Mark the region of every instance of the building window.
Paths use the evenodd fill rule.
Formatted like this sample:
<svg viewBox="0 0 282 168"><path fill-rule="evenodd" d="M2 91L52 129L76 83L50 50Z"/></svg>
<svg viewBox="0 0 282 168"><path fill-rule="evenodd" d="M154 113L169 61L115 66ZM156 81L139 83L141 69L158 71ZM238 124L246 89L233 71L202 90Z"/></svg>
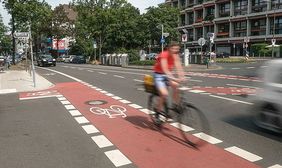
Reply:
<svg viewBox="0 0 282 168"><path fill-rule="evenodd" d="M196 31L196 39L199 39L203 37L203 28L197 28Z"/></svg>
<svg viewBox="0 0 282 168"><path fill-rule="evenodd" d="M209 32L213 33L214 31L214 26L212 25L204 27L206 28L206 32L209 33Z"/></svg>
<svg viewBox="0 0 282 168"><path fill-rule="evenodd" d="M277 9L282 9L282 0L272 0L271 8L272 10Z"/></svg>
<svg viewBox="0 0 282 168"><path fill-rule="evenodd" d="M247 35L246 33L247 27L247 23L246 21L242 21L240 22L235 22L234 25L234 36L237 37L243 37Z"/></svg>
<svg viewBox="0 0 282 168"><path fill-rule="evenodd" d="M229 36L229 23L225 23L223 24L219 24L218 27L218 32L217 37L220 38L228 38Z"/></svg>
<svg viewBox="0 0 282 168"><path fill-rule="evenodd" d="M219 16L221 17L225 17L230 16L230 3L226 3L224 4L220 4L219 9Z"/></svg>
<svg viewBox="0 0 282 168"><path fill-rule="evenodd" d="M186 24L185 21L185 14L184 14L180 16L181 26L184 26Z"/></svg>
<svg viewBox="0 0 282 168"><path fill-rule="evenodd" d="M194 13L188 13L188 25L190 25L194 23Z"/></svg>
<svg viewBox="0 0 282 168"><path fill-rule="evenodd" d="M266 19L255 19L257 20L252 20L251 23L251 35L254 36L265 35L266 33Z"/></svg>
<svg viewBox="0 0 282 168"><path fill-rule="evenodd" d="M252 0L252 12L254 13L259 12L263 12L267 10L267 1L263 0Z"/></svg>
<svg viewBox="0 0 282 168"><path fill-rule="evenodd" d="M203 3L203 0L198 0L198 4L197 2L198 5Z"/></svg>
<svg viewBox="0 0 282 168"><path fill-rule="evenodd" d="M206 21L213 21L214 19L214 7L210 7L212 8L207 8L206 10L207 12L205 13L207 13L204 19Z"/></svg>
<svg viewBox="0 0 282 168"><path fill-rule="evenodd" d="M204 11L200 10L195 13L197 14L196 17L197 15L196 22L202 22L203 20L203 12Z"/></svg>
<svg viewBox="0 0 282 168"><path fill-rule="evenodd" d="M282 17L278 17L278 19L276 16L275 21L275 34L282 34ZM273 34L273 27L274 29L273 22L273 17L270 21L271 25L270 23L270 34Z"/></svg>
<svg viewBox="0 0 282 168"><path fill-rule="evenodd" d="M188 0L188 2L187 6L189 7L193 7L194 5L194 0Z"/></svg>
<svg viewBox="0 0 282 168"><path fill-rule="evenodd" d="M186 5L186 0L182 0L180 1L181 9L185 9Z"/></svg>
<svg viewBox="0 0 282 168"><path fill-rule="evenodd" d="M237 15L243 15L247 14L248 6L248 0L238 0L234 2L234 13L235 17Z"/></svg>
<svg viewBox="0 0 282 168"><path fill-rule="evenodd" d="M188 41L193 41L194 39L193 29L188 29Z"/></svg>

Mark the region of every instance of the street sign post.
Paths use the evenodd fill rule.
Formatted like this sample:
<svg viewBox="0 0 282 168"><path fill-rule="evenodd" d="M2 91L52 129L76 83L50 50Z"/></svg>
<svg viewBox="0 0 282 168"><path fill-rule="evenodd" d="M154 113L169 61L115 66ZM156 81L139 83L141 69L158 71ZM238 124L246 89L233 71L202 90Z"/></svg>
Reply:
<svg viewBox="0 0 282 168"><path fill-rule="evenodd" d="M204 38L200 38L198 41L198 43L201 47L201 63L203 59L203 54L202 50L204 45L205 45L206 41Z"/></svg>
<svg viewBox="0 0 282 168"><path fill-rule="evenodd" d="M184 43L188 41L187 34L182 34L182 42L184 42Z"/></svg>
<svg viewBox="0 0 282 168"><path fill-rule="evenodd" d="M15 34L14 32L14 37L17 38L29 38L29 32L16 32Z"/></svg>
<svg viewBox="0 0 282 168"><path fill-rule="evenodd" d="M165 38L169 36L171 34L167 33L163 33L163 35Z"/></svg>

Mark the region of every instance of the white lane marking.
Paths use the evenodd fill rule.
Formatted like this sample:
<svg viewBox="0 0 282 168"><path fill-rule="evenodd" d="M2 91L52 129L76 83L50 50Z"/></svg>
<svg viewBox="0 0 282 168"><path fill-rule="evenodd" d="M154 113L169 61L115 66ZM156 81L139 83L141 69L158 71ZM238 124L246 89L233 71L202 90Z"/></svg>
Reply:
<svg viewBox="0 0 282 168"><path fill-rule="evenodd" d="M111 161L116 167L124 166L125 165L133 163L124 155L118 150L113 150L105 152L105 154Z"/></svg>
<svg viewBox="0 0 282 168"><path fill-rule="evenodd" d="M143 88L137 88L138 91L145 91L145 89Z"/></svg>
<svg viewBox="0 0 282 168"><path fill-rule="evenodd" d="M89 70L86 71L90 72L94 72L95 71Z"/></svg>
<svg viewBox="0 0 282 168"><path fill-rule="evenodd" d="M201 133L192 134L195 136L212 144L217 144L223 142L223 141L218 139L206 134L201 132Z"/></svg>
<svg viewBox="0 0 282 168"><path fill-rule="evenodd" d="M187 81L198 82L204 82L202 80L198 80L190 79Z"/></svg>
<svg viewBox="0 0 282 168"><path fill-rule="evenodd" d="M225 148L225 150L230 152L247 160L251 162L253 162L263 159L263 158L247 151L239 148L235 146L227 148Z"/></svg>
<svg viewBox="0 0 282 168"><path fill-rule="evenodd" d="M98 88L95 89L98 91L102 91L102 89Z"/></svg>
<svg viewBox="0 0 282 168"><path fill-rule="evenodd" d="M130 106L137 109L143 108L143 107L136 104L129 104L129 106Z"/></svg>
<svg viewBox="0 0 282 168"><path fill-rule="evenodd" d="M0 94L7 94L11 93L15 93L18 91L15 89L2 89L1 91L0 89Z"/></svg>
<svg viewBox="0 0 282 168"><path fill-rule="evenodd" d="M274 165L270 167L267 168L282 168L282 166L277 164L275 165Z"/></svg>
<svg viewBox="0 0 282 168"><path fill-rule="evenodd" d="M211 95L211 93L203 92L205 93L201 93L199 94L206 95Z"/></svg>
<svg viewBox="0 0 282 168"><path fill-rule="evenodd" d="M82 124L89 123L89 122L86 118L82 116L83 117L75 117L75 120L80 124Z"/></svg>
<svg viewBox="0 0 282 168"><path fill-rule="evenodd" d="M90 88L96 89L98 87L93 86Z"/></svg>
<svg viewBox="0 0 282 168"><path fill-rule="evenodd" d="M137 82L143 83L144 81L136 79L133 80Z"/></svg>
<svg viewBox="0 0 282 168"><path fill-rule="evenodd" d="M232 84L231 84L226 84L226 85L231 86L242 87L246 87L251 88L260 89L257 87L244 85Z"/></svg>
<svg viewBox="0 0 282 168"><path fill-rule="evenodd" d="M72 105L65 105L65 108L68 110L74 110L76 108Z"/></svg>
<svg viewBox="0 0 282 168"><path fill-rule="evenodd" d="M63 95L56 95L57 98L65 97Z"/></svg>
<svg viewBox="0 0 282 168"><path fill-rule="evenodd" d="M148 110L150 109L140 109L140 111L146 114L153 114L155 112Z"/></svg>
<svg viewBox="0 0 282 168"><path fill-rule="evenodd" d="M102 90L100 92L105 94L109 92Z"/></svg>
<svg viewBox="0 0 282 168"><path fill-rule="evenodd" d="M78 116L83 115L77 110L69 110L69 113L73 116Z"/></svg>
<svg viewBox="0 0 282 168"><path fill-rule="evenodd" d="M54 72L55 72L69 78L74 80L78 82L82 82L80 79L76 78L61 72L54 70L46 68L38 67L36 68L38 68L51 71Z"/></svg>
<svg viewBox="0 0 282 168"><path fill-rule="evenodd" d="M239 68L232 68L230 69L237 70L241 68Z"/></svg>
<svg viewBox="0 0 282 168"><path fill-rule="evenodd" d="M62 104L65 105L71 104L69 101L65 100L66 101L61 101Z"/></svg>
<svg viewBox="0 0 282 168"><path fill-rule="evenodd" d="M30 97L21 98L18 100L26 100L39 99L44 98L57 97L57 95L50 95L46 96L42 96Z"/></svg>
<svg viewBox="0 0 282 168"><path fill-rule="evenodd" d="M185 132L193 131L194 129L190 127L183 124L181 124L177 122L169 124L171 125L179 129L180 129Z"/></svg>
<svg viewBox="0 0 282 168"><path fill-rule="evenodd" d="M262 68L267 68L269 66L259 66Z"/></svg>
<svg viewBox="0 0 282 168"><path fill-rule="evenodd" d="M100 74L106 75L108 73L101 72L97 72Z"/></svg>
<svg viewBox="0 0 282 168"><path fill-rule="evenodd" d="M217 98L231 101L245 104L252 105L253 105L253 103L242 101L234 99L224 97L213 95L209 95L209 96Z"/></svg>
<svg viewBox="0 0 282 168"><path fill-rule="evenodd" d="M113 146L113 144L103 135L97 135L99 136L95 136L91 137L93 141L97 144L99 148L110 147L108 146Z"/></svg>
<svg viewBox="0 0 282 168"><path fill-rule="evenodd" d="M85 125L81 127L85 130L85 132L88 134L92 134L100 132L97 128L92 125Z"/></svg>
<svg viewBox="0 0 282 168"><path fill-rule="evenodd" d="M113 94L109 93L106 94L106 95L111 97L114 96Z"/></svg>
<svg viewBox="0 0 282 168"><path fill-rule="evenodd" d="M256 67L247 67L247 69L254 69Z"/></svg>
<svg viewBox="0 0 282 168"><path fill-rule="evenodd" d="M64 100L68 100L64 97L58 97L58 100L63 101Z"/></svg>
<svg viewBox="0 0 282 168"><path fill-rule="evenodd" d="M117 100L121 100L123 98L116 96L112 97L112 98Z"/></svg>
<svg viewBox="0 0 282 168"><path fill-rule="evenodd" d="M114 75L114 77L121 78L125 78L125 77L117 75Z"/></svg>
<svg viewBox="0 0 282 168"><path fill-rule="evenodd" d="M189 90L193 88L185 87L181 87L178 89L185 91L185 90Z"/></svg>
<svg viewBox="0 0 282 168"><path fill-rule="evenodd" d="M191 90L188 92L195 93L204 93L206 91L198 90Z"/></svg>
<svg viewBox="0 0 282 168"><path fill-rule="evenodd" d="M127 104L132 103L130 101L124 100L118 100L121 102Z"/></svg>

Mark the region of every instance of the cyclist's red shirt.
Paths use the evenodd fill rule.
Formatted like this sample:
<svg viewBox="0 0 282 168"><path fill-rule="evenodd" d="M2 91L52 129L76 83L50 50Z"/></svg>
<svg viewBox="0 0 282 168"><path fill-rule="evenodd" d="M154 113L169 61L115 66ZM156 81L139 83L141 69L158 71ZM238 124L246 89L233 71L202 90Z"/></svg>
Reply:
<svg viewBox="0 0 282 168"><path fill-rule="evenodd" d="M169 70L171 71L174 67L174 60L172 55L170 55L169 51L164 51L158 55L156 59L156 61L154 67L154 72L159 73L164 73L164 72L161 66L161 59L167 59L167 63L168 63L167 65Z"/></svg>

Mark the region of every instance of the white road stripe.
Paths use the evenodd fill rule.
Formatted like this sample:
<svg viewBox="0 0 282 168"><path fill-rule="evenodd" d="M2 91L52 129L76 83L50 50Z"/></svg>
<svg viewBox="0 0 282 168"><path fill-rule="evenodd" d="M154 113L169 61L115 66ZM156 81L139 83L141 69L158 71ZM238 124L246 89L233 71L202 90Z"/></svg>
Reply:
<svg viewBox="0 0 282 168"><path fill-rule="evenodd" d="M106 75L108 73L101 72L97 72L100 74Z"/></svg>
<svg viewBox="0 0 282 168"><path fill-rule="evenodd" d="M65 105L65 108L68 110L74 110L76 108L72 105Z"/></svg>
<svg viewBox="0 0 282 168"><path fill-rule="evenodd" d="M15 93L18 91L15 89L2 89L1 91L0 89L0 94L7 94L11 93Z"/></svg>
<svg viewBox="0 0 282 168"><path fill-rule="evenodd" d="M275 165L274 165L270 167L267 168L282 168L282 166L277 164Z"/></svg>
<svg viewBox="0 0 282 168"><path fill-rule="evenodd" d="M140 111L146 114L153 114L155 112L148 110L150 109L140 109Z"/></svg>
<svg viewBox="0 0 282 168"><path fill-rule="evenodd" d="M102 91L102 89L98 88L95 89L98 91Z"/></svg>
<svg viewBox="0 0 282 168"><path fill-rule="evenodd" d="M118 100L121 102L127 104L132 103L130 101L124 100Z"/></svg>
<svg viewBox="0 0 282 168"><path fill-rule="evenodd" d="M145 91L145 89L143 88L137 88L138 91Z"/></svg>
<svg viewBox="0 0 282 168"><path fill-rule="evenodd" d="M231 84L226 84L226 85L231 86L242 87L246 87L251 88L260 89L257 87L244 85L232 84Z"/></svg>
<svg viewBox="0 0 282 168"><path fill-rule="evenodd" d="M114 75L114 77L121 78L125 78L125 77L117 75Z"/></svg>
<svg viewBox="0 0 282 168"><path fill-rule="evenodd" d="M254 69L256 67L247 67L247 69Z"/></svg>
<svg viewBox="0 0 282 168"><path fill-rule="evenodd" d="M111 161L116 167L124 166L125 165L133 163L124 155L118 150L113 150L105 152L105 154Z"/></svg>
<svg viewBox="0 0 282 168"><path fill-rule="evenodd" d="M190 79L187 81L198 82L204 82L202 80L198 80Z"/></svg>
<svg viewBox="0 0 282 168"><path fill-rule="evenodd" d="M231 101L245 104L252 105L253 105L253 103L242 101L234 99L224 97L213 95L211 95L209 96L213 97L217 98Z"/></svg>
<svg viewBox="0 0 282 168"><path fill-rule="evenodd" d="M143 107L136 104L129 104L129 106L130 106L137 109L143 108Z"/></svg>
<svg viewBox="0 0 282 168"><path fill-rule="evenodd" d="M144 81L136 79L133 80L137 82L143 83Z"/></svg>
<svg viewBox="0 0 282 168"><path fill-rule="evenodd" d="M61 72L54 70L46 68L38 67L36 68L38 68L51 71L54 72L55 72L62 75L74 80L78 82L82 82L80 79L76 78Z"/></svg>
<svg viewBox="0 0 282 168"><path fill-rule="evenodd" d="M75 120L80 124L82 124L89 123L89 122L86 118L82 116L83 117L75 117Z"/></svg>
<svg viewBox="0 0 282 168"><path fill-rule="evenodd" d="M240 69L241 68L230 68L234 70Z"/></svg>
<svg viewBox="0 0 282 168"><path fill-rule="evenodd" d="M95 71L89 70L86 71L90 72L94 72Z"/></svg>
<svg viewBox="0 0 282 168"><path fill-rule="evenodd" d="M190 90L192 88L186 87L180 87L179 89L184 91L185 90Z"/></svg>
<svg viewBox="0 0 282 168"><path fill-rule="evenodd" d="M65 100L66 101L62 101L60 102L64 105L71 104L69 101Z"/></svg>
<svg viewBox="0 0 282 168"><path fill-rule="evenodd" d="M46 95L48 96L44 96L30 97L20 98L20 100L26 100L39 99L44 98L57 97L57 95Z"/></svg>
<svg viewBox="0 0 282 168"><path fill-rule="evenodd" d="M92 125L85 125L81 127L86 131L87 134L92 134L100 132L97 128Z"/></svg>
<svg viewBox="0 0 282 168"><path fill-rule="evenodd" d="M265 68L269 66L260 66L261 68Z"/></svg>
<svg viewBox="0 0 282 168"><path fill-rule="evenodd" d="M239 148L235 146L227 148L225 148L225 150L230 152L247 160L251 162L253 162L263 159L263 158L247 151Z"/></svg>
<svg viewBox="0 0 282 168"><path fill-rule="evenodd" d="M109 92L102 90L100 92L105 94Z"/></svg>
<svg viewBox="0 0 282 168"><path fill-rule="evenodd" d="M195 93L204 93L206 91L198 90L191 90L188 92Z"/></svg>
<svg viewBox="0 0 282 168"><path fill-rule="evenodd" d="M113 146L113 144L103 135L97 135L99 136L95 136L91 137L93 141L97 144L99 148L103 148L111 146Z"/></svg>
<svg viewBox="0 0 282 168"><path fill-rule="evenodd" d="M63 95L56 95L57 98L64 97Z"/></svg>
<svg viewBox="0 0 282 168"><path fill-rule="evenodd" d="M78 116L83 115L77 110L69 110L69 113L73 116Z"/></svg>
<svg viewBox="0 0 282 168"><path fill-rule="evenodd" d="M109 93L106 94L106 95L111 97L114 96L113 94Z"/></svg>
<svg viewBox="0 0 282 168"><path fill-rule="evenodd" d="M64 100L68 100L64 97L58 97L58 100L63 101Z"/></svg>
<svg viewBox="0 0 282 168"><path fill-rule="evenodd" d="M112 97L112 98L117 100L121 100L123 98L116 96Z"/></svg>
<svg viewBox="0 0 282 168"><path fill-rule="evenodd" d="M185 132L193 131L194 129L190 127L183 124L181 124L177 122L169 124L171 125L179 129L180 129Z"/></svg>
<svg viewBox="0 0 282 168"><path fill-rule="evenodd" d="M220 140L204 133L195 133L197 134L192 134L195 136L212 144L217 144L222 142L224 142Z"/></svg>

